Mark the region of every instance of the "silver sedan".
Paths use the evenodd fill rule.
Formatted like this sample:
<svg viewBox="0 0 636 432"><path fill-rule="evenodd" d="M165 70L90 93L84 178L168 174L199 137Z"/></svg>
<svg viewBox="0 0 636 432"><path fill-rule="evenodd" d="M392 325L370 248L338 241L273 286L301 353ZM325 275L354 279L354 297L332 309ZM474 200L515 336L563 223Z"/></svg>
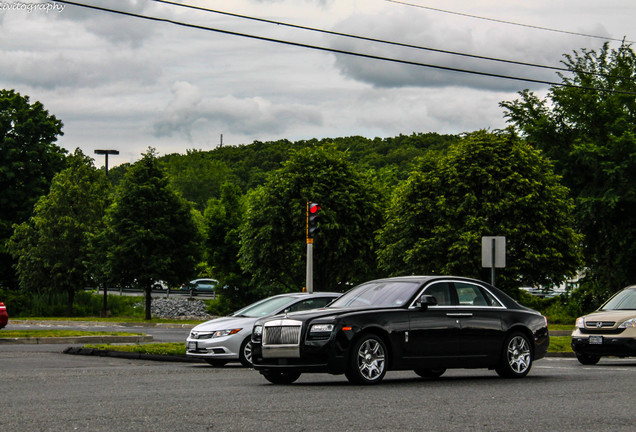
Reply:
<svg viewBox="0 0 636 432"><path fill-rule="evenodd" d="M340 293L317 292L318 293L295 293L283 294L267 298L252 304L226 317L217 318L198 325L192 329L186 341L186 353L188 357L202 358L214 366L222 366L231 361L238 361L247 367L251 367L251 336L253 325L258 319L286 312L295 312L322 308L340 296Z"/></svg>

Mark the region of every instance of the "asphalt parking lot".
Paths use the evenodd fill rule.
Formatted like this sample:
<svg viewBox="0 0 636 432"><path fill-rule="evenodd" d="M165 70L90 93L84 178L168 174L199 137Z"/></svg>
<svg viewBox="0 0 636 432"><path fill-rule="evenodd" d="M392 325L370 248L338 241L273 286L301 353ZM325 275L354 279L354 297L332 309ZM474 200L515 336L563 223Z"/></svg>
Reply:
<svg viewBox="0 0 636 432"><path fill-rule="evenodd" d="M389 372L384 382L378 386L368 387L350 385L343 376L305 374L291 386L272 386L256 372L236 365L214 368L204 363L181 363L102 357L64 355L65 344L15 345L0 344L0 379L3 395L0 424L3 430L20 431L109 431L116 430L139 431L169 430L174 431L376 431L416 430L447 431L524 431L547 430L570 431L632 431L634 426L633 391L636 375L636 359L602 359L598 366L586 367L571 358L548 358L536 362L529 376L520 380L502 380L491 370L451 370L436 381L421 379L411 372Z"/></svg>

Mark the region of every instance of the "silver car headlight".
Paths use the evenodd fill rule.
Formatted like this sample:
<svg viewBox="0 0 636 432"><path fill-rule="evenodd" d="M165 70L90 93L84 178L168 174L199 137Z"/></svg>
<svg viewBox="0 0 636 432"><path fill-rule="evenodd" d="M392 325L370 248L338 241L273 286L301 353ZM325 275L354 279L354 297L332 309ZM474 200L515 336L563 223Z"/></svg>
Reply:
<svg viewBox="0 0 636 432"><path fill-rule="evenodd" d="M632 318L625 321L618 326L618 328L636 328L636 318Z"/></svg>
<svg viewBox="0 0 636 432"><path fill-rule="evenodd" d="M241 328L234 328L236 329L231 329L219 330L212 333L212 338L221 337L232 335L237 333L241 331L243 329Z"/></svg>

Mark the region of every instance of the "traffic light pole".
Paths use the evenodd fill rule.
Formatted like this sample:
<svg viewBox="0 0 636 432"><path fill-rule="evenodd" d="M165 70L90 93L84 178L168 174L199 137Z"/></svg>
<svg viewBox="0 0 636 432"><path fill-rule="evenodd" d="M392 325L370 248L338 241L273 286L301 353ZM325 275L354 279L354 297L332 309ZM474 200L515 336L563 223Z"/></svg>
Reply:
<svg viewBox="0 0 636 432"><path fill-rule="evenodd" d="M320 208L318 204L307 201L306 222L307 257L306 278L306 292L313 293L313 248L314 236L318 228L317 226Z"/></svg>
<svg viewBox="0 0 636 432"><path fill-rule="evenodd" d="M313 293L313 239L307 238L307 256L306 279L306 289L308 293Z"/></svg>

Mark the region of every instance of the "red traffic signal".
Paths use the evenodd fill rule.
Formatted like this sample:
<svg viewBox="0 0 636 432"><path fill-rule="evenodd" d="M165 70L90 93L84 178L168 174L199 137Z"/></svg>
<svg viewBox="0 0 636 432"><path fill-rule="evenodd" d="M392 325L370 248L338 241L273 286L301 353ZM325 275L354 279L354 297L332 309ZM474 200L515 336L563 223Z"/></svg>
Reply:
<svg viewBox="0 0 636 432"><path fill-rule="evenodd" d="M307 208L308 215L307 216L307 237L313 239L315 235L318 230L318 223L319 215L321 208L317 203L308 203Z"/></svg>

